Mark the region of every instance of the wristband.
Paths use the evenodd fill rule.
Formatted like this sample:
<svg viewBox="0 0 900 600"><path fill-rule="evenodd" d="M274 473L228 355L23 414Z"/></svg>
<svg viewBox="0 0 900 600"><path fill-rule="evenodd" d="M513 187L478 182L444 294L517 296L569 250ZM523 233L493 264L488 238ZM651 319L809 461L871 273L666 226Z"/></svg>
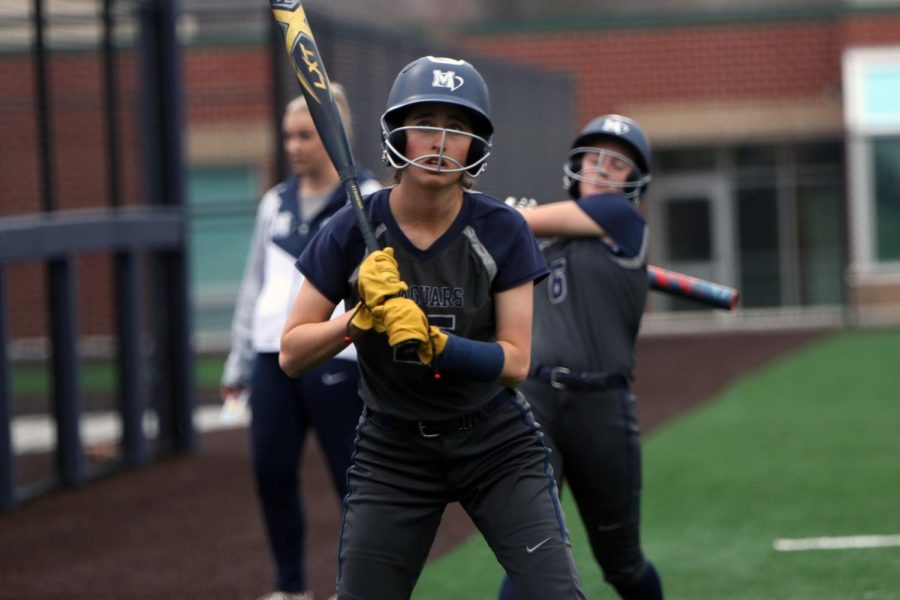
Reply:
<svg viewBox="0 0 900 600"><path fill-rule="evenodd" d="M450 334L443 352L435 360L435 365L440 370L480 382L494 382L501 374L505 360L505 355L502 347L497 342L483 342Z"/></svg>

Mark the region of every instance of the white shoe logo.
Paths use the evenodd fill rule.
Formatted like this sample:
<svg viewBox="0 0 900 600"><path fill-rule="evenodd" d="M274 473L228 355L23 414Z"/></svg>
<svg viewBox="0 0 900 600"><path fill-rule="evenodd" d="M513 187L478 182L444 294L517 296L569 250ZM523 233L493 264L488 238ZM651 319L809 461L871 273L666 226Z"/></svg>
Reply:
<svg viewBox="0 0 900 600"><path fill-rule="evenodd" d="M346 373L340 371L333 373L324 373L321 378L322 384L329 386L335 385L342 382L346 380L348 376Z"/></svg>
<svg viewBox="0 0 900 600"><path fill-rule="evenodd" d="M526 546L526 553L531 554L551 539L552 538L548 537L534 546Z"/></svg>

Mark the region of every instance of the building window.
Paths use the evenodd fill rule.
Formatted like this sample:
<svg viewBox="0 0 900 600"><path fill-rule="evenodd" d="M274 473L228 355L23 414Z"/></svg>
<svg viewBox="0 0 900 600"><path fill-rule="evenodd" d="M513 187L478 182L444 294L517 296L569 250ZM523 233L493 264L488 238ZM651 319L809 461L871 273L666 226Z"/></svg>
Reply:
<svg viewBox="0 0 900 600"><path fill-rule="evenodd" d="M669 171L656 170L649 207L659 211L649 216L650 227L660 231L651 259L664 262L661 266L740 288L742 308L773 308L785 306L837 306L846 302L845 278L845 188L843 176L843 144L838 138L723 147L666 149L663 160ZM667 301L656 303L670 310L705 310L701 305ZM900 203L895 192L893 206L896 210L892 239L900 240ZM885 184L896 191L898 179ZM893 153L885 161L900 164ZM696 170L705 163L707 171Z"/></svg>
<svg viewBox="0 0 900 600"><path fill-rule="evenodd" d="M851 180L853 222L851 264L855 273L865 277L871 274L895 272L900 268L900 46L856 48L845 51L843 58L843 71L845 94L845 119L848 131L849 168Z"/></svg>
<svg viewBox="0 0 900 600"><path fill-rule="evenodd" d="M815 180L800 183L796 189L797 211L797 233L800 301L800 305L838 305L846 302L846 293L844 273L846 261L845 250L845 197L841 183L829 184L827 179L823 181Z"/></svg>
<svg viewBox="0 0 900 600"><path fill-rule="evenodd" d="M762 173L759 165L737 160L736 210L740 240L739 259L743 305L747 307L837 305L845 301L843 274L845 266L844 245L844 193L841 143L835 139L778 145L777 152L765 147L753 152L743 151L744 156L777 156Z"/></svg>
<svg viewBox="0 0 900 600"><path fill-rule="evenodd" d="M674 202L668 203L666 207L665 223L669 248L669 255L672 260L685 261L709 261L712 255L711 219L709 202L704 198L687 198Z"/></svg>
<svg viewBox="0 0 900 600"><path fill-rule="evenodd" d="M888 138L877 138L871 141L872 173L874 193L877 259L881 261L900 261L900 137L890 137Z"/></svg>
<svg viewBox="0 0 900 600"><path fill-rule="evenodd" d="M738 259L741 276L740 283L742 306L747 307L779 306L783 300L782 296L781 273L783 268L779 229L779 212L775 187L739 188L736 193L737 209L738 239Z"/></svg>

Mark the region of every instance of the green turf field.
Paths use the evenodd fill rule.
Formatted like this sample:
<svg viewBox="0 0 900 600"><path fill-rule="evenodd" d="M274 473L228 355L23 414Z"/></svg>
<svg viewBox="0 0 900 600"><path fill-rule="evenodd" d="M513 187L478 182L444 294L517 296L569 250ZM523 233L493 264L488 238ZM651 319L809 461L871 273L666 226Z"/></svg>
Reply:
<svg viewBox="0 0 900 600"><path fill-rule="evenodd" d="M900 599L900 547L783 552L773 549L775 539L900 534L900 331L855 331L833 336L737 382L704 406L664 426L644 440L645 481L643 538L646 552L662 574L668 600L740 599L745 600L877 600ZM426 568L413 596L415 600L494 598L502 571L479 535ZM588 598L617 598L602 581L593 562L576 511L566 495L564 502L577 561Z"/></svg>

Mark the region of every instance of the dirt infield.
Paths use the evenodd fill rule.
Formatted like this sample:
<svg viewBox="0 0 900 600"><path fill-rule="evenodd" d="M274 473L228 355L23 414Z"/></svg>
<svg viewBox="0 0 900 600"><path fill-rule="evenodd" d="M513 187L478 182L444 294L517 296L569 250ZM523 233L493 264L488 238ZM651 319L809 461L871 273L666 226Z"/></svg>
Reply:
<svg viewBox="0 0 900 600"><path fill-rule="evenodd" d="M0 515L0 598L123 598L252 599L269 590L272 572L250 472L247 432L241 429L202 435L199 452L191 456L163 461L141 470L125 472L90 483L83 488L50 494L29 502L11 514ZM637 351L638 373L635 388L643 433L710 397L737 377L761 367L773 358L802 346L824 332L801 331L640 338ZM309 445L303 468L309 537L309 574L316 597L325 599L334 589L339 507L314 443ZM458 506L451 506L444 518L431 555L440 555L473 532L472 524Z"/></svg>

